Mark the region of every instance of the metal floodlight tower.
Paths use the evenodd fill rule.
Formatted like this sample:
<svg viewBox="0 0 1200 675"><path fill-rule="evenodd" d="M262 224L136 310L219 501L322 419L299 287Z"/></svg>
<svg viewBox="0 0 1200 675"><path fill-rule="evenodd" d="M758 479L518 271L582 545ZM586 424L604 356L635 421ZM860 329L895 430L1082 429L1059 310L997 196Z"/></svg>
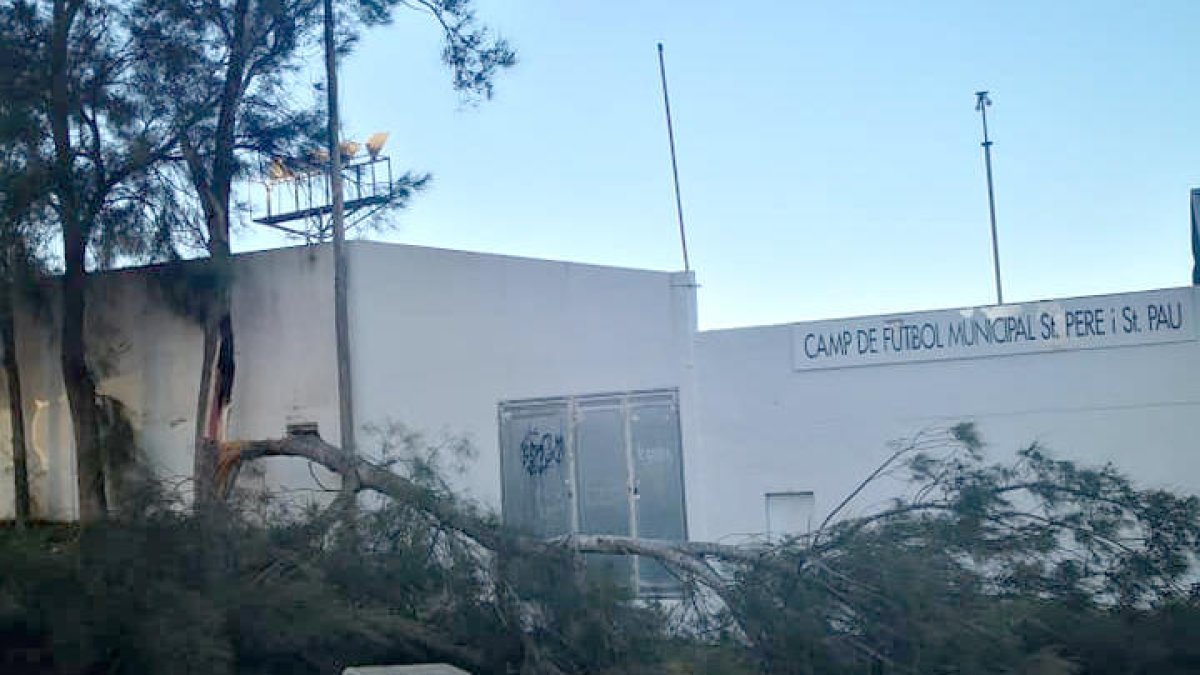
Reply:
<svg viewBox="0 0 1200 675"><path fill-rule="evenodd" d="M339 139L340 187L334 190L331 172L332 159L327 147L314 148L298 157L275 156L263 166L261 180L265 194L265 214L261 214L253 221L309 241L326 241L332 233L335 194L343 194L343 233L357 222L370 217L388 204L396 195L390 157L381 153L387 132L374 133L365 143ZM294 227L287 225L297 221L304 224ZM361 152L365 144L367 153Z"/></svg>
<svg viewBox="0 0 1200 675"><path fill-rule="evenodd" d="M989 137L986 114L986 109L993 104L987 91L975 91L977 99L975 108L981 115L983 134L983 140L981 144L984 150L989 206L993 259L997 304L1003 304L1002 289L998 245L991 154L992 143Z"/></svg>

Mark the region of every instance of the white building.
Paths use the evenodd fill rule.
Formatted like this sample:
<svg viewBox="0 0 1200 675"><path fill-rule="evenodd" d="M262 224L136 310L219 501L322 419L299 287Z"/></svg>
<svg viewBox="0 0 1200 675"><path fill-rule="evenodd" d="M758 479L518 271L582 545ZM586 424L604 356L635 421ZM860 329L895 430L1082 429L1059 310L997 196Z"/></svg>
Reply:
<svg viewBox="0 0 1200 675"><path fill-rule="evenodd" d="M1096 465L1110 461L1147 485L1200 493L1200 352L1195 321L1200 286L1175 289L1011 305L703 332L696 338L699 448L686 448L689 495L704 494L702 503L689 503L693 538L712 538L763 531L767 493L812 492L814 517L823 517L889 454L887 443L935 428L972 420L991 452L1009 453L1036 441L1056 455ZM859 510L873 505L870 498L858 502Z"/></svg>
<svg viewBox="0 0 1200 675"><path fill-rule="evenodd" d="M1004 453L1038 440L1060 455L1097 463L1111 460L1149 484L1200 492L1200 352L1195 323L1199 295L1195 287L1039 303L698 332L693 276L354 241L348 247L353 398L360 426L401 422L430 436L466 435L476 451L455 485L517 524L544 533L579 531L728 541L796 531L823 515L888 453L887 442L936 426L974 420L991 447ZM316 424L325 439L338 439L330 248L299 247L236 256L233 292L237 373L228 428L230 438L279 438L291 424ZM145 462L166 479L189 475L201 342L200 326L185 314L171 268L147 268L103 274L93 279L88 330L100 390L128 407ZM18 332L32 479L39 516L72 519L77 509L69 415L58 367L57 307L45 302L20 314ZM305 496L337 481L297 459L273 458L241 479ZM13 514L7 404L0 408L0 518ZM360 450L371 452L372 435L359 431Z"/></svg>

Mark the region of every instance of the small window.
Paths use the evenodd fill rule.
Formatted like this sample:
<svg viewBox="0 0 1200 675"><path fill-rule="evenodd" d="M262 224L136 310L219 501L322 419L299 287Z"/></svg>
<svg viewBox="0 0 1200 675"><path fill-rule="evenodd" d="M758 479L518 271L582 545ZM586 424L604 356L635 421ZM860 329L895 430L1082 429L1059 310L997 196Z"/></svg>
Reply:
<svg viewBox="0 0 1200 675"><path fill-rule="evenodd" d="M603 534L671 540L686 540L682 462L677 393L674 389L503 402L499 406L504 520L507 524L538 536L549 537L568 533ZM606 557L592 561L630 579L643 594L667 593L676 586L675 578L655 561Z"/></svg>
<svg viewBox="0 0 1200 675"><path fill-rule="evenodd" d="M813 525L812 521L815 509L815 497L812 491L766 493L765 497L766 505L767 533L769 541L778 542L788 538L804 535L811 532Z"/></svg>

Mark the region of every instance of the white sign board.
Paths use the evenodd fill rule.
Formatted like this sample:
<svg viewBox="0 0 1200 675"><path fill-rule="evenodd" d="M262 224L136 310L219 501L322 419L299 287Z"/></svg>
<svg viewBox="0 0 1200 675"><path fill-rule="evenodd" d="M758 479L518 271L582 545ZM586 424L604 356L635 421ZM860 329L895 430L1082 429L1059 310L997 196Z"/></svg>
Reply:
<svg viewBox="0 0 1200 675"><path fill-rule="evenodd" d="M794 370L804 370L893 364L936 360L973 358L1054 351L1114 347L1195 340L1197 336L1193 288L1180 288L1149 292L1057 300L1026 304L996 306L794 324L792 328Z"/></svg>

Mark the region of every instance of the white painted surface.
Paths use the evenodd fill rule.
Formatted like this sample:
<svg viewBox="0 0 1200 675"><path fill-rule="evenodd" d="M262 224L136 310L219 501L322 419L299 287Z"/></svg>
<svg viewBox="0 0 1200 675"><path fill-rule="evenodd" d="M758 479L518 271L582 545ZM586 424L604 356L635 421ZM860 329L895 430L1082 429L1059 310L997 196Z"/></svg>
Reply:
<svg viewBox="0 0 1200 675"><path fill-rule="evenodd" d="M288 422L300 419L316 421L334 439L337 433L330 257L327 250L298 247L236 257L232 293L237 371L228 431L234 438L273 438L281 436ZM91 279L87 317L89 361L97 378L99 393L115 397L128 406L144 463L185 495L190 492L196 402L203 335L199 324L176 309L159 279L163 268L143 268L97 275ZM51 286L39 302L23 308L18 323L18 346L30 450L32 485L37 517L72 520L77 512L74 449L69 412L59 366L58 302ZM242 473L242 485L295 488L298 497L312 497L313 482L306 461L270 458ZM0 439L0 519L13 514L11 454L6 397L1 396L4 435ZM316 473L336 487L329 474Z"/></svg>
<svg viewBox="0 0 1200 675"><path fill-rule="evenodd" d="M1059 455L1097 464L1111 460L1147 484L1200 493L1200 455L1195 450L1200 428L1200 346L1194 338L1177 342L845 368L794 370L794 336L821 322L704 332L697 337L698 442L685 449L690 472L688 490L693 499L692 537L702 539L734 540L764 533L763 501L765 493L813 490L818 521L888 454L888 443L928 428L969 420L976 422L991 452L1006 453L1037 440ZM1138 305L1162 296L1161 292L1121 295L1122 301ZM889 495L877 492L857 502L850 513L863 511ZM1197 289L1187 288L1168 292L1189 304L1194 314Z"/></svg>
<svg viewBox="0 0 1200 675"><path fill-rule="evenodd" d="M690 396L681 373L694 335L694 286L681 275L354 241L349 245L352 344L356 419L362 425L402 422L436 440L443 436L467 436L478 453L453 480L489 508L500 508L497 403L518 398L681 387L681 399ZM338 428L330 247L297 247L236 256L232 292L237 370L227 434L234 439L278 438L290 423L315 422L324 438L337 442ZM98 275L90 292L88 342L101 393L119 397L128 407L147 462L157 474L188 491L202 338L199 324L171 308L154 279L155 267ZM32 449L31 468L40 518L71 519L77 511L70 418L59 370L57 301L50 296L22 315L18 344ZM269 458L244 468L238 484L281 491L295 502L326 498L321 486L337 489L337 478L296 458ZM12 517L12 471L7 408L0 409L0 518ZM359 450L370 456L379 445L369 434L359 433Z"/></svg>
<svg viewBox="0 0 1200 675"><path fill-rule="evenodd" d="M1183 302L1182 321L1168 341L1097 344L1027 353L796 370L795 336L834 326L877 326L885 317L695 333L695 286L691 276L354 241L349 247L352 348L357 422L361 425L401 422L432 437L466 435L477 452L452 482L486 507L500 507L497 407L500 401L665 388L679 390L688 527L692 539L732 541L766 535L767 494L812 491L816 522L886 456L888 443L934 426L974 420L993 451L1005 453L1037 440L1059 454L1094 463L1112 461L1151 485L1200 492L1200 348L1193 323L1198 295L1195 288L1050 303L1055 307L1147 307L1161 300ZM315 422L326 439L338 438L330 249L299 247L238 256L233 289L237 374L229 431L232 438L278 438L290 423ZM160 475L185 482L190 474L201 335L198 324L172 309L150 270L133 270L95 278L88 328L101 390L128 405L148 462ZM56 303L48 298L21 313L19 344L35 495L41 516L69 520L77 511L69 416L59 373ZM321 496L306 461L272 458L243 473L241 485L289 489L301 501ZM7 409L0 406L0 518L13 514ZM854 505L851 513L869 508L889 495L876 491ZM359 432L360 452L376 454L378 440ZM335 477L316 471L321 483L336 488ZM937 311L906 318L946 317Z"/></svg>
<svg viewBox="0 0 1200 675"><path fill-rule="evenodd" d="M501 492L497 421L499 401L677 387L684 389L684 360L694 332L694 288L683 275L413 247L355 242L349 247L351 274L349 281L356 414L359 425L401 422L435 438L441 435L465 435L479 453L455 479L456 486L489 507L499 508ZM372 452L372 438L359 433L359 448Z"/></svg>
<svg viewBox="0 0 1200 675"><path fill-rule="evenodd" d="M815 498L813 492L786 492L782 493L765 493L766 528L768 540L777 541L809 533L814 527Z"/></svg>
<svg viewBox="0 0 1200 675"><path fill-rule="evenodd" d="M27 305L17 309L17 316L30 318L17 325L17 355L22 374L23 413L25 418L31 497L36 509L35 513L51 519L72 519L77 509L74 463L66 397L59 374L58 348L59 342L58 330L53 329L54 313L49 308ZM14 513L13 497L14 490L11 457L11 418L8 412L8 397L5 389L0 415L4 420L0 456L0 517L10 518Z"/></svg>
<svg viewBox="0 0 1200 675"><path fill-rule="evenodd" d="M285 434L288 423L315 422L321 435L335 444L339 438L333 302L333 275L331 246L290 248L236 256L233 306L236 373L228 429L229 439L279 438ZM330 498L323 488L336 490L341 484L335 475L298 458L268 458L243 468L238 485L282 491L287 499L299 503Z"/></svg>
<svg viewBox="0 0 1200 675"><path fill-rule="evenodd" d="M196 405L188 393L198 380L200 340L190 321L168 308L162 290L148 270L119 272L94 277L91 282L86 328L89 341L89 361L97 380L98 393L118 399L127 406L140 444L139 460L166 478L189 475L191 456L186 444L192 433L187 409ZM77 512L74 448L69 409L62 382L59 358L60 335L56 287L47 283L36 300L27 300L17 313L18 362L21 370L33 501L37 518L72 519ZM0 441L5 462L0 491L0 518L12 515L11 440L6 396L3 401L4 436Z"/></svg>

